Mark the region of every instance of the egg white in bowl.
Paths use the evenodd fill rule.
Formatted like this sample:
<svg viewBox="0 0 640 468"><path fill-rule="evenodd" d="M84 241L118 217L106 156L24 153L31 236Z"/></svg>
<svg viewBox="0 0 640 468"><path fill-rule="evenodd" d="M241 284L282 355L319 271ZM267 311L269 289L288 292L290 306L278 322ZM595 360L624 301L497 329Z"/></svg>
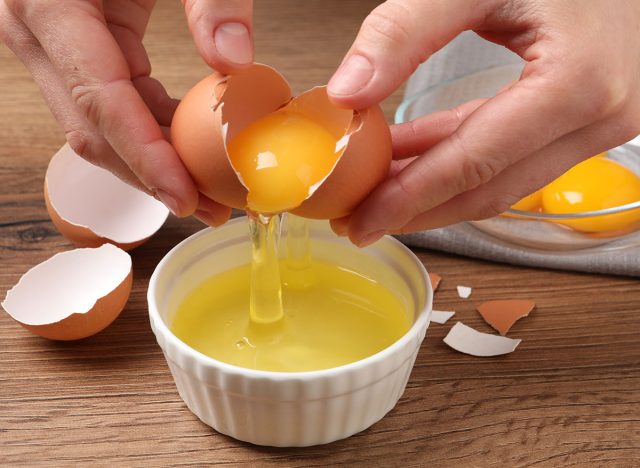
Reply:
<svg viewBox="0 0 640 468"><path fill-rule="evenodd" d="M407 333L387 348L367 358L335 368L304 372L280 372L260 371L234 366L209 357L189 347L171 332L170 323L180 302L199 284L211 276L246 263L250 261L250 247L244 218L238 218L217 229L206 229L185 240L168 253L155 270L149 285L148 298L151 326L166 358L181 397L196 416L219 432L253 444L273 446L307 446L327 443L350 436L371 426L394 407L403 393L429 323L433 292L424 266L414 254L397 240L387 237L364 249L359 249L343 238L336 236L325 221L312 221L309 226L312 256L336 263L375 278L393 291L406 305L412 316L412 324Z"/></svg>

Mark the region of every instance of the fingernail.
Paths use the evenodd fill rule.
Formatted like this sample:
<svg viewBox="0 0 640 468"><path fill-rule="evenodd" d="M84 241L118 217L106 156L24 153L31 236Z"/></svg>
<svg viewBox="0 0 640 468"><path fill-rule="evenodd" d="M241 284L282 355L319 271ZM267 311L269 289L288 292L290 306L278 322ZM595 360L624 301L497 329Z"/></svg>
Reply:
<svg viewBox="0 0 640 468"><path fill-rule="evenodd" d="M383 230L379 230L381 231L376 231L365 236L359 241L356 242L357 246L360 247L365 247L375 242L385 235L385 231Z"/></svg>
<svg viewBox="0 0 640 468"><path fill-rule="evenodd" d="M336 95L351 95L361 90L370 81L373 76L374 69L371 63L366 57L359 55L351 55L340 67L328 84L328 93Z"/></svg>
<svg viewBox="0 0 640 468"><path fill-rule="evenodd" d="M170 195L162 189L156 189L155 192L156 198L160 200L176 217L179 210L179 206L176 200Z"/></svg>
<svg viewBox="0 0 640 468"><path fill-rule="evenodd" d="M208 226L217 227L225 223L222 222L210 212L202 210L197 210L193 213L195 217Z"/></svg>
<svg viewBox="0 0 640 468"><path fill-rule="evenodd" d="M231 62L239 64L244 64L252 62L253 54L251 41L248 30L245 25L238 23L224 23L217 28L214 35L214 40L216 48L219 54Z"/></svg>

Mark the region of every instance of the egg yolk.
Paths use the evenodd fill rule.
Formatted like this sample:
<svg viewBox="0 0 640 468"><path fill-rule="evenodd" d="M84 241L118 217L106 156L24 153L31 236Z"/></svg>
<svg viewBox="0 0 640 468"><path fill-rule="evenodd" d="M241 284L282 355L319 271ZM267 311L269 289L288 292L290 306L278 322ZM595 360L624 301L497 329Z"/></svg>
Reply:
<svg viewBox="0 0 640 468"><path fill-rule="evenodd" d="M310 194L310 190L317 184L321 183L331 172L342 152L336 149L337 138L320 124L301 114L287 109L282 109L257 120L240 131L230 142L227 149L233 167L240 175L244 184L248 188L247 206L252 212L270 214L285 211L299 206Z"/></svg>
<svg viewBox="0 0 640 468"><path fill-rule="evenodd" d="M523 198L511 206L512 209L523 211L532 212L540 212L543 210L542 201L542 195L543 189L539 189ZM594 156L593 157L607 158L608 152L605 151ZM505 216L508 216L508 213L504 213Z"/></svg>
<svg viewBox="0 0 640 468"><path fill-rule="evenodd" d="M531 212L535 212L540 211L542 204L542 188L528 195L517 202L510 207L513 209L523 211Z"/></svg>
<svg viewBox="0 0 640 468"><path fill-rule="evenodd" d="M612 160L601 157L593 157L577 165L542 189L542 203L544 212L561 214L586 212L600 210L630 203L640 200L640 177L622 165ZM629 230L640 224L640 209L616 214L580 219L558 221L575 229L586 232L599 232Z"/></svg>

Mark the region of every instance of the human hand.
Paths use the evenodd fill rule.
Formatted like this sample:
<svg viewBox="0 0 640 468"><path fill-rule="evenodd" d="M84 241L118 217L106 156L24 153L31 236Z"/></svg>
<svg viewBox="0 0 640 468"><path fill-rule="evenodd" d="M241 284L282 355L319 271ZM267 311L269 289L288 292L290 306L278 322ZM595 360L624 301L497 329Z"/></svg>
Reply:
<svg viewBox="0 0 640 468"><path fill-rule="evenodd" d="M502 212L521 198L546 184L583 159L625 142L640 133L640 46L640 3L633 0L619 0L613 4L604 0L575 1L566 0L389 0L374 10L365 21L352 47L328 86L329 95L336 104L354 108L364 108L385 98L407 78L418 65L464 30L473 30L482 37L511 49L527 62L520 79L492 98L473 101L452 110L432 114L404 124L392 126L394 157L391 174L349 217L331 222L335 231L349 236L358 246L370 244L386 233L402 233L439 227L465 220L490 217Z"/></svg>
<svg viewBox="0 0 640 468"><path fill-rule="evenodd" d="M191 178L176 152L165 137L178 101L170 98L161 83L150 77L151 67L142 40L155 0L71 0L64 2L45 2L37 0L0 0L0 38L21 60L33 76L53 114L62 127L72 149L87 160L112 172L125 181L157 197L177 216L187 216L193 213L207 224L217 225L227 221L231 210L199 194ZM244 0L186 0L185 4L189 25L198 49L205 61L217 70L227 73L247 65L252 61L251 20L251 2Z"/></svg>

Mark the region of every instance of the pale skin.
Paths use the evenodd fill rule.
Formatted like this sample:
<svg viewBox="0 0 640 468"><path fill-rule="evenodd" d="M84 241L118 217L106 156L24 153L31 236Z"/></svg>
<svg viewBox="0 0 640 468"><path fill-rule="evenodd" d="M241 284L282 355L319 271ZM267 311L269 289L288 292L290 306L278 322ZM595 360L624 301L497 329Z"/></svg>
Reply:
<svg viewBox="0 0 640 468"><path fill-rule="evenodd" d="M576 0L388 0L376 8L365 20L356 39L327 87L330 97L337 105L359 109L380 102L401 85L418 66L462 31L472 30L484 38L513 50L528 62L521 77L492 99L471 101L462 106L392 127L394 158L391 174L349 217L332 221L333 229L363 247L387 233L402 233L440 227L465 220L486 218L497 214L584 159L636 137L640 129L640 4L637 0L580 0L578 9ZM229 210L199 194L173 148L163 136L163 127L168 126L177 102L169 98L160 83L149 77L150 65L140 41L154 2L141 0L86 1L46 2L35 0L0 0L0 37L30 69L73 148L87 159L111 170L125 180L156 195L179 216L195 214L208 224L217 225L228 219ZM196 46L208 65L227 74L252 63L252 2L248 0L189 0L183 2ZM113 66L102 68L106 54Z"/></svg>
<svg viewBox="0 0 640 468"><path fill-rule="evenodd" d="M165 137L178 101L170 98L161 83L151 77L151 67L142 40L155 0L67 0L63 2L34 0L0 0L0 38L23 62L33 76L53 114L63 129L72 148L90 162L108 169L127 182L156 196L177 216L195 215L207 224L218 225L228 220L231 210L198 193L194 183L176 152ZM188 23L198 50L208 65L224 73L231 73L249 65L253 60L251 11L252 1L206 0L185 0L184 5Z"/></svg>

